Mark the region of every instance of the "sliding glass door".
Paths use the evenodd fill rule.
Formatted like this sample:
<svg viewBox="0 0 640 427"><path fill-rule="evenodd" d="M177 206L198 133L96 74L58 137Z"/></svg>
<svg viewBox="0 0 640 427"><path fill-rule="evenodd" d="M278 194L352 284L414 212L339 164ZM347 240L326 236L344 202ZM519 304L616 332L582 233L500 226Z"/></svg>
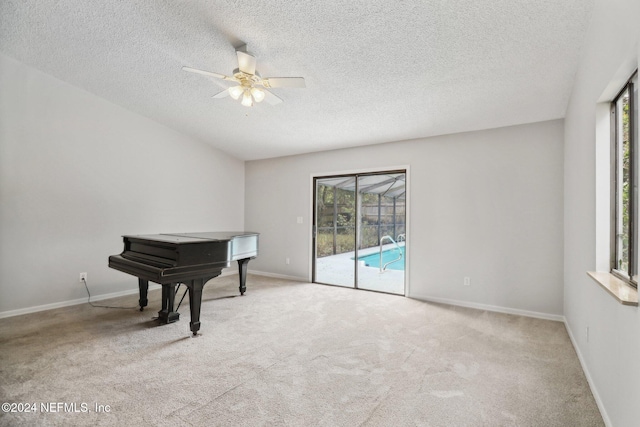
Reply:
<svg viewBox="0 0 640 427"><path fill-rule="evenodd" d="M406 171L386 172L320 177L314 179L314 257L313 282L358 288L405 295L406 227Z"/></svg>
<svg viewBox="0 0 640 427"><path fill-rule="evenodd" d="M405 247L405 173L379 175L366 175L358 177L358 198L359 202L358 217L358 253L357 288L372 290L404 295Z"/></svg>
<svg viewBox="0 0 640 427"><path fill-rule="evenodd" d="M355 271L352 258L355 248L356 231L355 220L356 201L355 192L355 178L350 177L336 178L317 179L315 187L316 194L315 223L315 281L322 283L341 286L353 287L355 282Z"/></svg>

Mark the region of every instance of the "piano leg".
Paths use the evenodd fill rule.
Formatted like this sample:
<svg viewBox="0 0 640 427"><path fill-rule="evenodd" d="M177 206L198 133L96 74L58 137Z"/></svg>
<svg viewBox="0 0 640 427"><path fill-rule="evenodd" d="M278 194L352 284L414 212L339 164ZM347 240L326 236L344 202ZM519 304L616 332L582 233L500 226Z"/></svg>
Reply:
<svg viewBox="0 0 640 427"><path fill-rule="evenodd" d="M189 282L185 283L189 290L189 300L191 320L190 324L190 328L194 336L196 336L198 331L200 328L200 322L199 320L201 308L202 296L203 287L207 280L208 279L196 279Z"/></svg>
<svg viewBox="0 0 640 427"><path fill-rule="evenodd" d="M139 278L139 299L140 311L143 311L144 307L146 307L148 303L147 294L148 296L148 281L143 279Z"/></svg>
<svg viewBox="0 0 640 427"><path fill-rule="evenodd" d="M178 321L180 315L178 312L174 312L174 306L176 282L169 284L162 284L162 309L158 313L158 317L161 322L166 324L171 323Z"/></svg>
<svg viewBox="0 0 640 427"><path fill-rule="evenodd" d="M239 278L240 284L239 288L241 295L245 295L244 294L246 290L246 279L248 262L252 259L250 258L244 258L246 259L242 259L238 260L239 274Z"/></svg>

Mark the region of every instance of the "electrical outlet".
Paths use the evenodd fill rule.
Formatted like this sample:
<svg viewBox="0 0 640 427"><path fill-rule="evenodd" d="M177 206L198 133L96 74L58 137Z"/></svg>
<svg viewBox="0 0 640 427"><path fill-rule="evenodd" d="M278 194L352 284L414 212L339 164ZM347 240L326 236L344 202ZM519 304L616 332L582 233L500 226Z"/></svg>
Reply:
<svg viewBox="0 0 640 427"><path fill-rule="evenodd" d="M589 328L587 325L585 332L586 337L586 341L588 344L589 340Z"/></svg>
<svg viewBox="0 0 640 427"><path fill-rule="evenodd" d="M290 258L287 257L285 261L288 266L290 263Z"/></svg>
<svg viewBox="0 0 640 427"><path fill-rule="evenodd" d="M82 272L80 273L79 274L79 282L86 282L87 280L87 274L86 272Z"/></svg>
<svg viewBox="0 0 640 427"><path fill-rule="evenodd" d="M464 277L464 286L470 286L470 277Z"/></svg>

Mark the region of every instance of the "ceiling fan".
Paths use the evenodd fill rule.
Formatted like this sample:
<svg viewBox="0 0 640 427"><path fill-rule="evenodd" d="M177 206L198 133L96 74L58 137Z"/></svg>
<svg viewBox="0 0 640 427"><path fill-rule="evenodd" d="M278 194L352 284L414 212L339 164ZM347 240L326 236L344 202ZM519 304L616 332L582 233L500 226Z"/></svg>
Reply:
<svg viewBox="0 0 640 427"><path fill-rule="evenodd" d="M213 96L213 98L223 98L229 96L236 100L241 98L241 104L248 107L252 106L256 102L260 102L264 100L271 105L275 105L283 102L283 100L264 88L280 88L284 87L293 88L306 88L305 82L303 77L261 77L259 73L256 69L256 57L246 52L246 44L236 49L238 61L238 68L233 71L233 75L229 76L213 72L206 71L184 66L182 70L193 73L200 74L236 83L237 84Z"/></svg>

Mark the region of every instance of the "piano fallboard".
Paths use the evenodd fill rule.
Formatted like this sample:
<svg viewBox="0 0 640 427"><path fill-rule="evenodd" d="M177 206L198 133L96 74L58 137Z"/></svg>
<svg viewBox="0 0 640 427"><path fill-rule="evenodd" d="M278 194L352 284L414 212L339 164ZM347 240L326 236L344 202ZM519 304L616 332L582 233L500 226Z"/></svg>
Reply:
<svg viewBox="0 0 640 427"><path fill-rule="evenodd" d="M109 267L116 269L159 284L176 283L196 277L214 277L220 274L221 269L229 267L231 262L243 259L254 258L258 252L258 233L248 232L200 232L196 233L180 233L145 235L123 235L124 249L120 255L109 256Z"/></svg>
<svg viewBox="0 0 640 427"><path fill-rule="evenodd" d="M140 278L160 284L179 283L196 278L213 278L220 274L222 269L230 266L230 262L225 261L221 262L170 268L164 268L127 258L122 255L114 255L109 257L109 267Z"/></svg>

